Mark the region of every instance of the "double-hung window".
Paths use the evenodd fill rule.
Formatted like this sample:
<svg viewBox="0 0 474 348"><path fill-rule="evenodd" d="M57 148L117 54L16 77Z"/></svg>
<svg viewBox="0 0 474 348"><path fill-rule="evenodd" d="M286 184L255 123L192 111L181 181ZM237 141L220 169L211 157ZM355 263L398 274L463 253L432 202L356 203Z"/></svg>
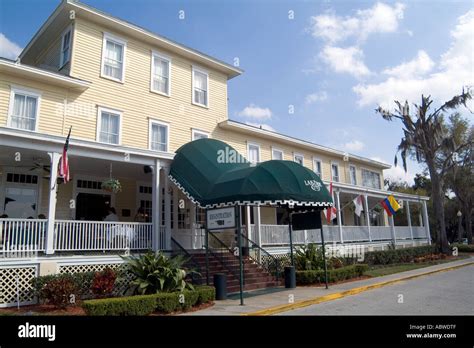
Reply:
<svg viewBox="0 0 474 348"><path fill-rule="evenodd" d="M161 122L154 120L150 120L150 146L149 144L151 150L167 152L169 148L169 126L167 123Z"/></svg>
<svg viewBox="0 0 474 348"><path fill-rule="evenodd" d="M193 95L192 97L193 103L202 106L208 107L208 91L209 77L207 72L193 67L192 76L192 81Z"/></svg>
<svg viewBox="0 0 474 348"><path fill-rule="evenodd" d="M9 116L8 123L9 127L32 131L36 131L38 128L38 121L40 98L40 93L19 89L12 87L10 99Z"/></svg>
<svg viewBox="0 0 474 348"><path fill-rule="evenodd" d="M70 59L71 45L71 30L70 28L65 31L62 37L61 44L60 69L61 68L68 63Z"/></svg>
<svg viewBox="0 0 474 348"><path fill-rule="evenodd" d="M377 189L381 189L380 173L379 175L379 173L364 169L361 170L362 178L362 185L366 187Z"/></svg>
<svg viewBox="0 0 474 348"><path fill-rule="evenodd" d="M98 115L98 133L97 137L99 142L119 145L121 140L120 134L121 112L113 110L103 108L99 108Z"/></svg>
<svg viewBox="0 0 474 348"><path fill-rule="evenodd" d="M322 177L322 161L320 159L314 158L313 159L313 170L321 179Z"/></svg>
<svg viewBox="0 0 474 348"><path fill-rule="evenodd" d="M170 96L170 88L171 66L171 62L170 58L161 55L153 51L152 56L152 66L151 91Z"/></svg>
<svg viewBox="0 0 474 348"><path fill-rule="evenodd" d="M332 163L331 166L331 171L332 179L334 182L338 182L340 181L339 172L339 168L338 164L334 163Z"/></svg>
<svg viewBox="0 0 474 348"><path fill-rule="evenodd" d="M300 154L294 154L294 160L295 162L301 164L299 165L304 165L304 156Z"/></svg>
<svg viewBox="0 0 474 348"><path fill-rule="evenodd" d="M192 129L192 140L204 139L209 138L209 133L194 129Z"/></svg>
<svg viewBox="0 0 474 348"><path fill-rule="evenodd" d="M259 163L260 161L260 146L256 144L248 143L248 150L247 148L248 156L248 161L253 164Z"/></svg>
<svg viewBox="0 0 474 348"><path fill-rule="evenodd" d="M283 160L283 151L279 149L275 148L272 148L272 159L275 160Z"/></svg>
<svg viewBox="0 0 474 348"><path fill-rule="evenodd" d="M350 179L350 183L353 185L357 185L356 167L352 165L349 166Z"/></svg>
<svg viewBox="0 0 474 348"><path fill-rule="evenodd" d="M114 37L109 34L104 34L103 44L102 61L102 76L107 78L121 82L125 81L124 80L125 60L126 42L124 40Z"/></svg>

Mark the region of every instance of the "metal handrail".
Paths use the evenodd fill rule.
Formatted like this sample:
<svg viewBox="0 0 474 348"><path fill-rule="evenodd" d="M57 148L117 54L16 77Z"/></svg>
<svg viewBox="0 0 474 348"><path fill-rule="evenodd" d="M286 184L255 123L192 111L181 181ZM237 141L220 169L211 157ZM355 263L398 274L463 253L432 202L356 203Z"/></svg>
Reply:
<svg viewBox="0 0 474 348"><path fill-rule="evenodd" d="M199 276L198 278L202 279L202 275L200 266L189 252L178 242L172 237L171 236L171 241L174 245L178 247L178 248L181 252L181 254L184 254L187 259L186 258L186 263L190 261L193 265L195 267L195 271L191 271L191 278L193 283L195 283L196 279L195 280L196 272L200 275Z"/></svg>
<svg viewBox="0 0 474 348"><path fill-rule="evenodd" d="M279 265L279 260L264 249L261 247L256 243L243 234L242 233L242 237L250 244L250 248L253 249L257 249L261 252L262 252L272 260L274 262L272 262L275 266L275 276L277 281L278 281L280 272ZM272 274L272 272L267 265L266 265L256 258L252 257L249 252L249 258L266 270L269 274Z"/></svg>
<svg viewBox="0 0 474 348"><path fill-rule="evenodd" d="M239 279L240 275L233 270L233 269L229 267L220 254L221 253L216 253L212 251L210 247L208 245L208 249L211 254L220 262L222 266L228 270L235 278ZM217 237L213 234L209 232L208 235L212 236L217 242L233 256L237 259L237 257L231 249L223 242Z"/></svg>

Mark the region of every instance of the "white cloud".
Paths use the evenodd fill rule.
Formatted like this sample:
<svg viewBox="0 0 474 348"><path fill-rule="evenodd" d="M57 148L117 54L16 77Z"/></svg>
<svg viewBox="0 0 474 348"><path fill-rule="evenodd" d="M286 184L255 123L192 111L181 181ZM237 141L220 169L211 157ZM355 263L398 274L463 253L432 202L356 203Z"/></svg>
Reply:
<svg viewBox="0 0 474 348"><path fill-rule="evenodd" d="M341 146L343 150L355 152L358 151L360 151L365 148L365 144L361 141L357 140L353 140L344 144Z"/></svg>
<svg viewBox="0 0 474 348"><path fill-rule="evenodd" d="M399 166L395 167L396 166L393 166L389 169L383 170L384 174L384 179L390 179L393 181L406 181L409 185L413 185L414 183L414 179L415 175L409 171L405 172L403 168Z"/></svg>
<svg viewBox="0 0 474 348"><path fill-rule="evenodd" d="M238 112L238 116L261 120L270 119L272 116L272 111L268 108L261 108L254 104L250 104L249 106L245 107L242 111Z"/></svg>
<svg viewBox="0 0 474 348"><path fill-rule="evenodd" d="M350 37L355 37L361 41L365 40L370 34L377 33L382 33L395 32L398 28L399 22L403 17L405 5L397 3L392 6L378 2L373 7L363 10L358 10L354 16L338 16L331 12L321 15L311 17L311 32L314 37L321 38L327 42L334 43L345 40Z"/></svg>
<svg viewBox="0 0 474 348"><path fill-rule="evenodd" d="M408 36L413 37L414 35L413 31L409 30L406 31L406 32Z"/></svg>
<svg viewBox="0 0 474 348"><path fill-rule="evenodd" d="M355 46L346 48L327 46L326 45L320 54L320 58L336 72L341 73L348 73L358 78L372 74L363 61L364 56L362 50Z"/></svg>
<svg viewBox="0 0 474 348"><path fill-rule="evenodd" d="M274 132L276 132L276 130L271 126L267 124L262 124L251 122L244 122L248 125L252 126L266 130Z"/></svg>
<svg viewBox="0 0 474 348"><path fill-rule="evenodd" d="M472 73L474 65L474 35L472 34L474 30L474 9L464 15L458 18L458 23L455 28L451 33L452 41L450 48L442 55L434 70L423 77L403 75L401 76L389 76L386 80L379 83L371 84L360 84L352 88L359 98L358 104L362 106L379 104L386 107L393 107L393 100L408 100L416 103L422 94L430 94L435 100L439 100L440 103L448 100L453 96L460 93L463 86L470 86L474 85L474 74Z"/></svg>
<svg viewBox="0 0 474 348"><path fill-rule="evenodd" d="M384 74L396 77L401 78L401 77L408 78L415 76L422 76L426 74L432 70L435 64L434 62L424 50L420 50L415 58L409 62L405 62L397 66L383 70Z"/></svg>
<svg viewBox="0 0 474 348"><path fill-rule="evenodd" d="M21 52L23 50L17 44L11 41L2 33L0 33L0 56L6 58L10 59L15 60Z"/></svg>
<svg viewBox="0 0 474 348"><path fill-rule="evenodd" d="M321 92L317 92L307 95L305 98L306 105L307 104L312 104L317 102L321 102L327 100L328 96L327 92L325 91L319 91Z"/></svg>

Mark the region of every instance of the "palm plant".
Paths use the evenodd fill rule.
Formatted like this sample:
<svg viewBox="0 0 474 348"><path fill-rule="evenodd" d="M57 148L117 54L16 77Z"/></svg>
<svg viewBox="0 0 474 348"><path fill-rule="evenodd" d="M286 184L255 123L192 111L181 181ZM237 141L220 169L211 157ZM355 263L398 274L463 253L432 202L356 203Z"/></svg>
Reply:
<svg viewBox="0 0 474 348"><path fill-rule="evenodd" d="M130 284L133 289L134 293L141 294L151 294L161 292L166 292L181 291L187 288L193 289L192 285L185 281L187 273L183 267L186 260L183 256L179 255L170 258L166 256L160 251L154 252L150 251L140 256L136 256L122 257L126 262L127 271L131 273L134 277Z"/></svg>
<svg viewBox="0 0 474 348"><path fill-rule="evenodd" d="M393 113L379 106L376 110L384 119L390 121L397 119L402 123L404 136L399 144L394 163L397 167L397 154L400 153L405 173L407 169L407 157L412 156L417 162L425 164L429 172L432 184L431 197L438 226L437 244L441 252L448 253L449 249L446 231L444 208L444 194L443 189L445 176L448 170L457 164L453 154L457 153L470 144L456 144L449 135L444 125L442 112L455 109L462 105L467 107L467 103L472 97L469 88L445 103L431 112L432 101L430 96L426 97L422 95L421 105L415 104L415 115L411 116L408 102L402 103L395 101L397 108ZM442 156L448 151L449 156Z"/></svg>

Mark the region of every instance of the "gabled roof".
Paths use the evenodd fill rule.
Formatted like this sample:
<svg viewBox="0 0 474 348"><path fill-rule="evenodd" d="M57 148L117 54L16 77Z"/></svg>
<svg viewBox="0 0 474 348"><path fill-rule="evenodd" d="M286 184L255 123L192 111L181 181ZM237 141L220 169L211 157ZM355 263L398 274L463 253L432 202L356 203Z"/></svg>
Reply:
<svg viewBox="0 0 474 348"><path fill-rule="evenodd" d="M48 34L57 36L64 27L70 22L69 17L69 12L73 10L77 18L84 18L105 27L109 30L114 30L141 41L146 42L153 46L174 52L195 62L224 73L230 79L239 75L244 71L213 57L150 31L121 19L74 0L63 0L38 31L24 49L20 55L20 59L31 59L37 56L47 46L48 40Z"/></svg>

